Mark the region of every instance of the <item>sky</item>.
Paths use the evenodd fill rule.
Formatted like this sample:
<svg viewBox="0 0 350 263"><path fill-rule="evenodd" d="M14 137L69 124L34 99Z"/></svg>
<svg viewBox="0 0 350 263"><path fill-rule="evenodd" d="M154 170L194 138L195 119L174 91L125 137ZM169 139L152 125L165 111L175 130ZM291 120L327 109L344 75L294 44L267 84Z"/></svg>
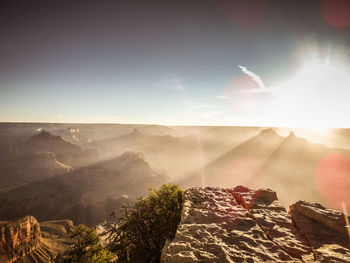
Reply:
<svg viewBox="0 0 350 263"><path fill-rule="evenodd" d="M350 127L350 104L348 100L350 96L350 1L344 0L273 0L217 1L211 0L163 1L19 1L13 0L0 2L0 122L72 122L95 123L146 123L172 125L280 126L321 128L336 127Z"/></svg>

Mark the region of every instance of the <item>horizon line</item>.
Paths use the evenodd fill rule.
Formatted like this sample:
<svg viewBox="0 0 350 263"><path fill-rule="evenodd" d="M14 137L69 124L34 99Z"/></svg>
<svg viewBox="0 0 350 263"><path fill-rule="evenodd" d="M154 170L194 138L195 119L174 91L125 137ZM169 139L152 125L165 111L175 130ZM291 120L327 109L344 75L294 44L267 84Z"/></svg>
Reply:
<svg viewBox="0 0 350 263"><path fill-rule="evenodd" d="M155 126L178 127L236 127L259 128L270 128L293 129L324 129L324 128L312 127L304 127L282 126L270 126L248 125L211 125L199 124L201 125L176 124L172 125L155 123L129 123L97 122L53 122L31 121L0 121L0 124L64 124L62 125L66 124L93 125L144 125ZM350 129L350 127L332 127L326 128L326 126L325 129Z"/></svg>

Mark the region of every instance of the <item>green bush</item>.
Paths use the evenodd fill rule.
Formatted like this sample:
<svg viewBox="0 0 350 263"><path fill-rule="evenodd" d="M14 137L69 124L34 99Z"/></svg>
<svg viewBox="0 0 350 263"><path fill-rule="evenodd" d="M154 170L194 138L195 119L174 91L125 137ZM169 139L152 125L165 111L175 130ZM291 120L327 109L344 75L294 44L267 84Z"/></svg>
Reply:
<svg viewBox="0 0 350 263"><path fill-rule="evenodd" d="M148 263L160 261L161 251L167 239L173 239L178 225L180 221L181 213L183 202L183 191L176 185L163 184L159 190L152 189L147 197L137 199L132 207L123 207L122 212L123 216L120 219L119 224L114 228L110 229L112 240L109 247L118 256L118 262L132 262L139 263L146 262Z"/></svg>
<svg viewBox="0 0 350 263"><path fill-rule="evenodd" d="M113 262L114 257L113 254L106 249L99 243L100 239L95 230L85 225L81 224L82 225L78 225L70 235L70 237L76 241L74 244L63 256L62 262L67 263L104 263Z"/></svg>

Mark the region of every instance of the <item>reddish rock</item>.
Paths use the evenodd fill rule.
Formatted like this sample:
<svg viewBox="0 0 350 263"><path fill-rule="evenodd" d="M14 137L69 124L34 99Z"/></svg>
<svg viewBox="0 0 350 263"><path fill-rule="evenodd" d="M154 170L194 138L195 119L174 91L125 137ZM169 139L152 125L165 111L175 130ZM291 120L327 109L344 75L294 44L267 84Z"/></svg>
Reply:
<svg viewBox="0 0 350 263"><path fill-rule="evenodd" d="M28 263L53 263L57 256L63 253L73 242L71 238L67 235L73 228L73 223L69 220L60 220L44 222L39 225L39 224L35 218L31 216L27 216L23 218L15 221L0 222L0 263L7 263L19 262Z"/></svg>
<svg viewBox="0 0 350 263"><path fill-rule="evenodd" d="M37 248L41 245L42 241L41 233L39 224L35 218L31 216L27 216L22 219L10 222L0 224L0 262L13 262L19 258L29 253Z"/></svg>

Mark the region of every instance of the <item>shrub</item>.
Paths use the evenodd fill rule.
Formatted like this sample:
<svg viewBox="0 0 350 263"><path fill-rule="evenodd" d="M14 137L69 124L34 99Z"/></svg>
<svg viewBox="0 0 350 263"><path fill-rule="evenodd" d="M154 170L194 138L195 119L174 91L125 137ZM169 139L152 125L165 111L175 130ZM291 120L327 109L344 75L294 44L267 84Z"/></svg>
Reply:
<svg viewBox="0 0 350 263"><path fill-rule="evenodd" d="M95 230L85 225L81 224L82 225L78 225L70 235L70 237L76 241L74 244L63 256L62 262L67 263L104 263L113 262L114 256L106 249L99 243L100 239Z"/></svg>
<svg viewBox="0 0 350 263"><path fill-rule="evenodd" d="M163 184L159 190L151 189L149 195L145 198L138 198L131 207L123 207L122 212L123 216L119 219L119 224L115 227L110 228L111 242L109 248L117 254L118 262L135 262L139 263L144 262L159 262L162 249L167 239L173 239L178 225L180 221L183 198L183 191L176 185Z"/></svg>

